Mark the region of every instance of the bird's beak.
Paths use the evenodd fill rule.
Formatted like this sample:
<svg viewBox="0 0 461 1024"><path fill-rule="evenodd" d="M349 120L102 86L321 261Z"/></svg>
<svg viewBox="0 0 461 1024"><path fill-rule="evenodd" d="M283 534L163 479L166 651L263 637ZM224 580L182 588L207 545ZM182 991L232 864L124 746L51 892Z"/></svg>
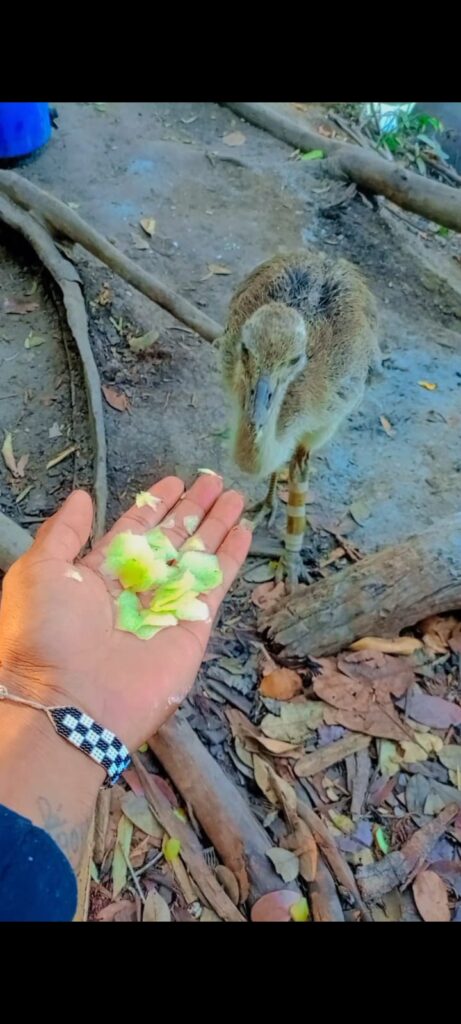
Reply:
<svg viewBox="0 0 461 1024"><path fill-rule="evenodd" d="M251 421L257 434L265 427L269 417L275 389L273 382L270 376L266 374L261 376L257 382L250 412Z"/></svg>

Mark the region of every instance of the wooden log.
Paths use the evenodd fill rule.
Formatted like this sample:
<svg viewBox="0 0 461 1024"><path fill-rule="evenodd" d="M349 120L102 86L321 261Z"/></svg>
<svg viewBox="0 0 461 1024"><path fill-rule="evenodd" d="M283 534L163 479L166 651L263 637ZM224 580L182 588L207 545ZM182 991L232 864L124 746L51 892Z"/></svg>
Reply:
<svg viewBox="0 0 461 1024"><path fill-rule="evenodd" d="M149 741L150 747L185 800L190 804L197 819L219 855L224 865L230 869L238 880L242 903L248 898L253 902L265 893L287 887L273 868L266 854L271 845L269 837L254 817L246 801L197 737L187 722L176 715ZM290 883L289 889L297 888L295 884Z"/></svg>
<svg viewBox="0 0 461 1024"><path fill-rule="evenodd" d="M212 342L224 332L221 325L203 313L191 303L141 267L119 250L64 203L12 171L0 170L0 190L20 205L41 217L58 232L77 242L126 280L134 287L163 308L206 340Z"/></svg>
<svg viewBox="0 0 461 1024"><path fill-rule="evenodd" d="M376 152L328 138L312 130L270 104L258 103L232 103L225 104L241 117L300 150L307 151L318 149L333 157L336 170L367 191L382 196L403 208L456 231L461 232L461 192L457 189L421 176L405 168L397 162L390 162Z"/></svg>
<svg viewBox="0 0 461 1024"><path fill-rule="evenodd" d="M31 545L33 539L28 531L24 529L3 513L0 511L0 570L6 572L17 558L19 558Z"/></svg>
<svg viewBox="0 0 461 1024"><path fill-rule="evenodd" d="M224 921L245 922L244 917L223 889L213 871L206 862L201 846L191 826L177 818L168 800L158 786L154 775L150 775L143 765L138 755L133 755L133 762L145 791L146 797L160 823L169 835L179 839L181 844L180 855L197 885L210 905Z"/></svg>
<svg viewBox="0 0 461 1024"><path fill-rule="evenodd" d="M359 638L371 635L393 637L405 627L413 625L427 616L461 608L461 512L398 544L366 557L335 575L309 586L300 585L278 603L276 612L272 607L259 615L259 626L281 650L282 660L311 655L315 657L338 652Z"/></svg>

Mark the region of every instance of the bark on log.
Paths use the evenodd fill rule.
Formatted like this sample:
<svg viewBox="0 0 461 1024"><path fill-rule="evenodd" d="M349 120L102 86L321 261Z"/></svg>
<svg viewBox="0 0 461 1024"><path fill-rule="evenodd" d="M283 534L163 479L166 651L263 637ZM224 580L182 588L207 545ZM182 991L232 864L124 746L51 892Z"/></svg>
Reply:
<svg viewBox="0 0 461 1024"><path fill-rule="evenodd" d="M375 152L325 137L300 124L293 118L268 104L260 103L231 103L224 104L251 123L293 146L304 151L319 149L333 157L337 170L362 188L372 193L383 196L403 208L456 231L461 232L461 191L409 171L397 162L390 162Z"/></svg>
<svg viewBox="0 0 461 1024"><path fill-rule="evenodd" d="M278 603L276 611L268 609L259 617L259 627L267 631L271 640L283 649L281 653L283 660L294 657L332 654L347 647L358 638L370 635L395 636L405 627L413 625L427 616L461 608L461 512L400 544L366 557L336 575L308 587L301 585Z"/></svg>
<svg viewBox="0 0 461 1024"><path fill-rule="evenodd" d="M269 837L254 817L248 805L235 786L211 756L186 721L175 715L149 742L150 747L185 800L189 802L197 819L226 866L233 872L239 883L242 903L249 897L251 903L267 892L287 888L275 872L266 854L271 845ZM296 884L290 883L289 889L296 888Z"/></svg>
<svg viewBox="0 0 461 1024"><path fill-rule="evenodd" d="M28 531L24 529L3 513L0 511L0 570L6 572L17 558L19 558L32 544L32 538Z"/></svg>
<svg viewBox="0 0 461 1024"><path fill-rule="evenodd" d="M212 342L224 332L221 325L197 309L194 305L139 266L120 251L98 232L62 202L14 172L0 169L0 190L20 205L41 217L58 232L77 242L126 280L135 288L166 310L172 315L195 331L206 340Z"/></svg>

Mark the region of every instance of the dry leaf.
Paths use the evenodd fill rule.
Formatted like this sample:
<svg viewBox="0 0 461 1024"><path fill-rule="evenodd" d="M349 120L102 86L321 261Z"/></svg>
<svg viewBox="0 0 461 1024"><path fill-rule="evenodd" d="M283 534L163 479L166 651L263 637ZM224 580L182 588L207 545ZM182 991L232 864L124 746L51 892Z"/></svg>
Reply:
<svg viewBox="0 0 461 1024"><path fill-rule="evenodd" d="M320 564L321 568L325 568L329 565L334 563L346 555L346 550L340 546L335 548L331 551L330 555L325 558L321 560Z"/></svg>
<svg viewBox="0 0 461 1024"><path fill-rule="evenodd" d="M402 696L406 691L411 683L415 681L415 676L413 668L406 658L366 650L353 652L347 651L342 653L336 658L337 668L350 678L359 678L370 682L381 681L394 696ZM328 672L334 667L334 659L317 659Z"/></svg>
<svg viewBox="0 0 461 1024"><path fill-rule="evenodd" d="M49 428L48 435L50 439L56 439L62 435L62 430L58 423L54 421L53 426Z"/></svg>
<svg viewBox="0 0 461 1024"><path fill-rule="evenodd" d="M144 251L150 249L149 243L147 239L136 236L132 236L133 240L133 244L136 249Z"/></svg>
<svg viewBox="0 0 461 1024"><path fill-rule="evenodd" d="M238 880L232 871L224 865L218 865L215 870L215 874L219 882L222 886L226 893L235 905L238 906L240 899L240 892Z"/></svg>
<svg viewBox="0 0 461 1024"><path fill-rule="evenodd" d="M367 748L370 742L370 737L353 734L341 738L314 751L301 758L295 766L295 774L300 777L309 777L328 768L363 749Z"/></svg>
<svg viewBox="0 0 461 1024"><path fill-rule="evenodd" d="M427 618L419 623L419 628L422 632L424 644L437 654L444 654L449 648L450 644L450 640L460 625L458 620L453 615L443 616L434 615Z"/></svg>
<svg viewBox="0 0 461 1024"><path fill-rule="evenodd" d="M461 771L461 745L451 744L453 745L442 745L440 750L438 752L438 758L445 767L454 772Z"/></svg>
<svg viewBox="0 0 461 1024"><path fill-rule="evenodd" d="M35 301L31 301L26 298L18 299L12 297L10 298L5 298L3 305L4 311L8 314L25 314L33 312L39 309L39 303Z"/></svg>
<svg viewBox="0 0 461 1024"><path fill-rule="evenodd" d="M265 675L259 687L259 691L263 696L280 700L289 700L297 694L302 693L302 681L300 676L296 671L285 668L278 668L270 673Z"/></svg>
<svg viewBox="0 0 461 1024"><path fill-rule="evenodd" d="M154 235L156 227L156 220L153 218L144 218L139 221L140 225L146 234L150 237Z"/></svg>
<svg viewBox="0 0 461 1024"><path fill-rule="evenodd" d="M292 921L290 912L292 907L299 903L300 895L298 891L285 889L267 893L254 903L251 909L251 922L288 922Z"/></svg>
<svg viewBox="0 0 461 1024"><path fill-rule="evenodd" d="M266 738L257 727L250 722L243 713L236 709L228 708L226 711L226 715L229 721L235 742L239 741L246 749L258 753L261 747L273 754L278 755L296 756L297 752L295 744L278 740L273 738ZM246 763L244 758L236 747L238 756Z"/></svg>
<svg viewBox="0 0 461 1024"><path fill-rule="evenodd" d="M382 680L370 684L361 679L352 679L339 673L331 672L315 677L313 683L315 693L324 701L335 709L335 713L328 716L328 724L340 724L353 731L386 739L408 740L408 731L402 725L390 697L390 689L393 681L391 676L389 686L384 686Z"/></svg>
<svg viewBox="0 0 461 1024"><path fill-rule="evenodd" d="M285 583L281 582L277 584L271 581L260 583L252 592L251 597L252 603L257 607L266 611L270 610L271 605L275 605L278 601L280 597L284 596L286 592L286 588Z"/></svg>
<svg viewBox="0 0 461 1024"><path fill-rule="evenodd" d="M47 338L37 335L31 331L25 340L25 348L30 349L41 346L46 342Z"/></svg>
<svg viewBox="0 0 461 1024"><path fill-rule="evenodd" d="M97 297L97 301L100 306L107 306L113 299L113 293L110 287L105 283Z"/></svg>
<svg viewBox="0 0 461 1024"><path fill-rule="evenodd" d="M168 905L162 896L155 889L151 889L148 894L144 906L142 920L144 922L171 922L171 915Z"/></svg>
<svg viewBox="0 0 461 1024"><path fill-rule="evenodd" d="M10 431L6 434L2 449L2 454L5 464L12 474L16 477L18 476L18 469L12 446L12 435Z"/></svg>
<svg viewBox="0 0 461 1024"><path fill-rule="evenodd" d="M382 774L391 777L401 770L402 757L399 753L397 745L392 740L381 739L379 742L379 769Z"/></svg>
<svg viewBox="0 0 461 1024"><path fill-rule="evenodd" d="M211 908L205 907L202 912L199 919L199 923L215 923L223 921Z"/></svg>
<svg viewBox="0 0 461 1024"><path fill-rule="evenodd" d="M419 685L414 683L408 691L406 698L405 709L407 717L421 724L435 728L443 729L461 724L461 707L453 702L435 696L431 696L423 692Z"/></svg>
<svg viewBox="0 0 461 1024"><path fill-rule="evenodd" d="M127 859L129 855L133 830L133 824L122 814L118 825L116 842L112 866L113 896L115 900L125 886L127 877Z"/></svg>
<svg viewBox="0 0 461 1024"><path fill-rule="evenodd" d="M393 437L395 434L395 430L392 426L389 420L383 414L380 418L380 422L382 427L385 432L389 437Z"/></svg>
<svg viewBox="0 0 461 1024"><path fill-rule="evenodd" d="M23 454L19 459L17 463L17 477L23 478L25 474L25 470L28 463L30 457L29 454Z"/></svg>
<svg viewBox="0 0 461 1024"><path fill-rule="evenodd" d="M226 145L231 146L239 146L243 144L246 140L246 136L240 131L234 131L223 136L223 141Z"/></svg>
<svg viewBox="0 0 461 1024"><path fill-rule="evenodd" d="M418 911L425 922L449 922L451 918L446 887L441 878L433 870L424 870L416 878L412 887L413 894Z"/></svg>
<svg viewBox="0 0 461 1024"><path fill-rule="evenodd" d="M115 922L137 921L136 905L134 901L127 899L123 899L111 903L99 911L96 917L96 921Z"/></svg>
<svg viewBox="0 0 461 1024"><path fill-rule="evenodd" d="M368 502L361 500L357 500L350 506L349 511L351 516L358 525L364 525L364 524L371 514L371 510Z"/></svg>
<svg viewBox="0 0 461 1024"><path fill-rule="evenodd" d="M267 798L274 806L278 806L282 805L286 815L294 824L297 820L296 805L296 795L293 787L278 775L267 761L255 754L253 758L254 773L256 783Z"/></svg>
<svg viewBox="0 0 461 1024"><path fill-rule="evenodd" d="M398 637L394 639L389 639L371 636L357 640L350 645L350 649L356 651L370 650L384 653L393 654L408 655L412 654L417 650L423 647L423 642L411 636Z"/></svg>
<svg viewBox="0 0 461 1024"><path fill-rule="evenodd" d="M152 346L159 338L159 330L152 329L152 330L141 336L128 338L128 344L131 350L136 353L145 351L152 347Z"/></svg>
<svg viewBox="0 0 461 1024"><path fill-rule="evenodd" d="M419 386L420 386L430 391L432 391L436 390L438 386L436 383L430 382L426 380L422 380L418 381Z"/></svg>
<svg viewBox="0 0 461 1024"><path fill-rule="evenodd" d="M67 458L76 451L78 450L78 446L74 444L70 446L58 453L58 454L48 461L46 467L47 471Z"/></svg>
<svg viewBox="0 0 461 1024"><path fill-rule="evenodd" d="M456 653L461 653L461 622L458 622L450 637L449 644L450 650Z"/></svg>
<svg viewBox="0 0 461 1024"><path fill-rule="evenodd" d="M102 390L107 403L114 409L120 412L127 411L129 407L129 401L127 397L124 393L117 391L113 388L106 385L102 385Z"/></svg>
<svg viewBox="0 0 461 1024"><path fill-rule="evenodd" d="M266 851L266 854L273 864L276 871L286 884L295 880L299 873L299 860L297 856L290 851L276 847L274 847Z"/></svg>
<svg viewBox="0 0 461 1024"><path fill-rule="evenodd" d="M280 717L270 714L265 716L261 723L261 728L265 735L273 739L281 740L289 743L298 744L308 737L323 721L325 708L321 701L299 699L288 704L282 705Z"/></svg>
<svg viewBox="0 0 461 1024"><path fill-rule="evenodd" d="M162 840L164 831L154 816L144 795L140 796L136 796L134 792L127 792L121 801L121 808L126 817L138 828L149 836Z"/></svg>
<svg viewBox="0 0 461 1024"><path fill-rule="evenodd" d="M414 833L403 845L400 851L394 851L386 855L379 861L371 865L357 869L357 880L363 897L368 900L374 900L379 899L397 886L405 885L423 865L427 860L437 841L443 834L450 823L456 816L458 809L455 804L449 804L439 815Z"/></svg>
<svg viewBox="0 0 461 1024"><path fill-rule="evenodd" d="M220 263L209 263L208 268L209 272L213 275L230 275L232 272L228 267Z"/></svg>

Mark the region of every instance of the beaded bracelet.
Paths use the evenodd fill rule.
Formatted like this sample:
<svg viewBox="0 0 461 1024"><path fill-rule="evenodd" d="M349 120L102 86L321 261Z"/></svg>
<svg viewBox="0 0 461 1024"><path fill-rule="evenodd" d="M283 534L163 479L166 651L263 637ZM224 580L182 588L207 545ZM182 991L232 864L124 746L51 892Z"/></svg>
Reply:
<svg viewBox="0 0 461 1024"><path fill-rule="evenodd" d="M104 787L114 786L131 763L131 758L127 747L117 738L113 732L97 723L86 713L72 706L46 706L10 693L4 686L0 686L0 699L22 704L44 712L53 726L57 734L87 755L107 771Z"/></svg>

